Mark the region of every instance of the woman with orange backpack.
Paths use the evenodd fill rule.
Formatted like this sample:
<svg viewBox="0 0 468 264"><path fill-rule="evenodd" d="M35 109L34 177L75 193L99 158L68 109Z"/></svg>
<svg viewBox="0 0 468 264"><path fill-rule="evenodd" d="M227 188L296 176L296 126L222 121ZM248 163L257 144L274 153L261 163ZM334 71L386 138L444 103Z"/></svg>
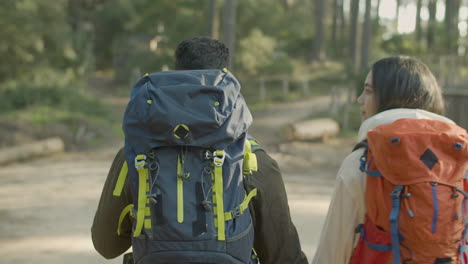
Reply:
<svg viewBox="0 0 468 264"><path fill-rule="evenodd" d="M468 166L468 137L466 131L444 116L444 104L441 90L429 68L418 59L402 56L395 56L382 59L374 63L365 81L363 91L358 100L363 121L359 131L359 142L354 151L347 156L338 172L334 191L313 264L429 264L468 263L464 253L468 248L466 241L467 213L468 208L465 177Z"/></svg>

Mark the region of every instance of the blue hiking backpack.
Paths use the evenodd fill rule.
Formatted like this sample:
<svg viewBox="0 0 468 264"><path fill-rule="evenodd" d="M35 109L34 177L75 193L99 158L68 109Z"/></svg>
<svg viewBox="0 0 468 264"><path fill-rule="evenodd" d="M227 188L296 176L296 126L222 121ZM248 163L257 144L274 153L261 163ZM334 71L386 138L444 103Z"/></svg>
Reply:
<svg viewBox="0 0 468 264"><path fill-rule="evenodd" d="M248 128L252 121L252 116L240 92L240 85L234 76L225 69L220 70L167 71L146 75L138 81L132 90L131 97L124 115L123 128L125 135L125 155L133 201L122 213L120 223L127 213L134 217L132 243L135 264L180 264L184 263L225 264L243 264L250 263L254 236L252 220L248 208L249 201L256 195L256 189L247 194L244 189L243 176L256 170L256 156L252 153L250 141L246 140Z"/></svg>

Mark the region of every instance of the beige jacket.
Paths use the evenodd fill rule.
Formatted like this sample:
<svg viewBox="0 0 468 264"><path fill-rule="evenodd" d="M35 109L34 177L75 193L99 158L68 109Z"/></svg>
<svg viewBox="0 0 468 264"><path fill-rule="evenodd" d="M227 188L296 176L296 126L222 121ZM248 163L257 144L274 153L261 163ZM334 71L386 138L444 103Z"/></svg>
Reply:
<svg viewBox="0 0 468 264"><path fill-rule="evenodd" d="M337 174L334 191L318 245L312 264L348 264L358 237L354 231L357 225L363 222L366 213L364 197L365 189L365 174L359 170L360 163L359 160L365 150L361 148L349 154L343 162ZM359 132L358 138L359 142L366 139L367 131L383 124L388 124L402 118L425 119L432 119L452 123L454 122L442 116L422 110L416 109L394 109L385 111L371 117L362 123Z"/></svg>

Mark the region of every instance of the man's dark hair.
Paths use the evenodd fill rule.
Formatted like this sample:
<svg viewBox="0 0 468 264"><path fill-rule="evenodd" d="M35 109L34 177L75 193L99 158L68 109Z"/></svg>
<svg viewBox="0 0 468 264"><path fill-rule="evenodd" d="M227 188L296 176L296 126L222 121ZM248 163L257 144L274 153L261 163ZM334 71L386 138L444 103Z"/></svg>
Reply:
<svg viewBox="0 0 468 264"><path fill-rule="evenodd" d="M229 50L222 42L208 37L197 37L182 41L177 47L175 51L175 70L190 70L213 69L222 69L228 67L229 61Z"/></svg>

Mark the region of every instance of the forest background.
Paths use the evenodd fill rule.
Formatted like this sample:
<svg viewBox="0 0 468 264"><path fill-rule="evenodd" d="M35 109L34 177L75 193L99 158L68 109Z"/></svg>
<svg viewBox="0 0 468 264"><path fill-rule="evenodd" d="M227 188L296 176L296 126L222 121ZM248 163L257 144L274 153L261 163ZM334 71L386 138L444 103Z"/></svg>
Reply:
<svg viewBox="0 0 468 264"><path fill-rule="evenodd" d="M468 0L176 0L2 0L0 6L0 148L54 135L64 137L68 150L99 145L109 135L121 137L121 116L112 115L112 99L128 97L130 88L140 76L146 73L173 69L173 50L181 40L201 35L210 36L224 41L232 53L231 70L241 82L244 95L253 109L259 109L270 102L296 100L308 96L328 94L333 90L350 91L355 95L361 88L370 63L381 57L394 54L412 55L422 59L434 71L445 91L455 90L466 97L468 69Z"/></svg>

